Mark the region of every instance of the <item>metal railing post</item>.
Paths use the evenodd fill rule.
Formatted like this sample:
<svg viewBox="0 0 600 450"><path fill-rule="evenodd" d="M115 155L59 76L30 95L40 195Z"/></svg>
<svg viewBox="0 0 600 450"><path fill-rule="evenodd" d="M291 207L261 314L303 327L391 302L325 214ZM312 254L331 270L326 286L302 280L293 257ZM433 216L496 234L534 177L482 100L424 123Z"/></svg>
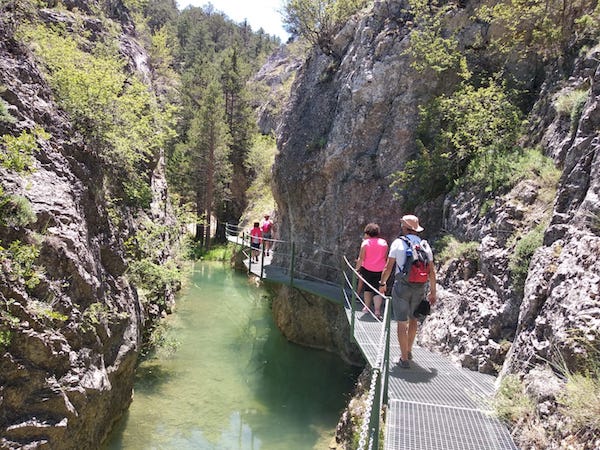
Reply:
<svg viewBox="0 0 600 450"><path fill-rule="evenodd" d="M252 273L251 272L252 262L253 257L252 252L251 240L249 243L250 244L248 248L249 248L249 255L248 274ZM246 234L247 233L243 232L243 242L246 242Z"/></svg>
<svg viewBox="0 0 600 450"><path fill-rule="evenodd" d="M384 324L386 332L385 341L385 347L382 364L383 364L384 377L382 381L383 382L382 393L382 397L381 404L388 404L389 371L390 344L391 336L391 301L389 297L385 296L384 298L385 312L385 324Z"/></svg>
<svg viewBox="0 0 600 450"><path fill-rule="evenodd" d="M264 265L265 251L265 240L266 239L262 238L261 243L261 256L260 273L260 277L262 280L263 276Z"/></svg>
<svg viewBox="0 0 600 450"><path fill-rule="evenodd" d="M235 249L236 253L241 253L243 248L243 247L240 243L238 237L238 233L235 233ZM228 227L228 234L229 234L233 236L234 235Z"/></svg>
<svg viewBox="0 0 600 450"><path fill-rule="evenodd" d="M344 298L345 284L345 263L344 256L342 256L340 262L340 266L341 268L338 283L340 284L342 292L341 291L342 298Z"/></svg>
<svg viewBox="0 0 600 450"><path fill-rule="evenodd" d="M372 449L378 449L379 447L380 415L381 408L380 399L382 378L382 374L380 370L376 368L375 370L379 372L376 384L374 397L371 412L369 429L372 436L372 445L369 447Z"/></svg>

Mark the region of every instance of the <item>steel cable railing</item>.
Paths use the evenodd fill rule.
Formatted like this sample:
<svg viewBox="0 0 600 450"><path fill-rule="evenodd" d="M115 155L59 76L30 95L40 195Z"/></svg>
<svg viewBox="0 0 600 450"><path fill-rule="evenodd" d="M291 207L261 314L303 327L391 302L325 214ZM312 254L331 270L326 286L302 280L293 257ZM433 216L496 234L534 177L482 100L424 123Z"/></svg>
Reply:
<svg viewBox="0 0 600 450"><path fill-rule="evenodd" d="M357 290L357 281L362 280L363 284L376 292L379 290L366 281L345 256L339 259L335 253L319 248L313 249L313 255L328 254L323 262L311 257L306 245L298 251L294 243L282 240L262 238L260 250L260 273L263 277L265 262L265 241L271 242L269 266L280 268L289 276L289 285L293 286L294 278L311 279L332 285L338 284L327 278L333 274L335 279L341 279L342 284L341 288L345 308L349 310L351 334L357 343L357 324L355 319L356 313L367 306ZM359 450L379 448L381 412L383 407L387 402L389 370L390 338L390 297L383 295L383 319L378 319L371 310L367 308L368 313L380 325L375 362L372 366L371 382L367 396L365 412L359 434ZM241 227L226 223L226 233L228 238L245 247L250 247L250 234ZM330 259L342 261L341 269L331 264ZM252 270L251 252L245 256L249 259L248 270ZM307 272L307 267L311 267L313 272ZM315 270L319 275L315 275Z"/></svg>
<svg viewBox="0 0 600 450"><path fill-rule="evenodd" d="M370 386L367 396L365 412L359 435L359 450L372 449L379 449L379 441L381 413L383 405L387 403L388 389L390 344L391 300L389 296L384 296L384 311L383 318L380 322L379 338L375 363L372 367L372 374ZM355 299L359 299L360 303L365 305L356 289L357 279L361 279L365 286L377 291L375 287L368 283L353 266L348 259L344 256L345 267L344 276L345 284L352 294L351 301L345 293L346 305L350 310L352 335L356 338L356 306ZM346 271L350 271L351 277Z"/></svg>
<svg viewBox="0 0 600 450"><path fill-rule="evenodd" d="M319 282L335 286L340 284L330 280L340 278L341 269L339 263L342 258L333 252L321 248L314 244L312 249L309 248L310 244L305 244L298 252L298 246L293 242L276 239L261 238L260 255L259 263L260 267L256 272L264 277L265 258L268 258L268 266L280 269L289 277L289 284L293 286L294 278ZM238 245L249 247L251 242L248 230L241 226L225 223L226 235L229 241L233 241ZM248 271L252 273L252 269L258 263L248 256ZM266 255L265 242L270 242L270 255Z"/></svg>
<svg viewBox="0 0 600 450"><path fill-rule="evenodd" d="M364 411L358 434L358 450L378 450L381 440L382 411L388 403L389 367L391 331L391 298L383 295L383 318L380 320L367 308L370 317L363 315L356 320L359 312L366 306L357 289L358 280L361 280L364 286L378 292L377 288L371 285L359 273L345 256L337 260L341 261L340 268L336 268L331 262L337 258L336 254L309 244L297 247L293 242L272 240L273 255L268 265L278 265L285 268L288 278L279 281L293 286L294 279L309 277L331 285L335 285L339 296L343 298L343 306L350 322L351 336L358 343L369 362L372 370L369 388L366 393ZM239 227L227 225L226 231L233 241L246 247L250 247L249 235ZM261 272L262 277L264 265L264 245L262 249ZM340 279L339 285L330 280L329 273L336 275L333 279ZM299 288L310 291L311 287L299 286ZM309 267L313 268L313 273L309 272ZM503 448L517 448L512 446Z"/></svg>
<svg viewBox="0 0 600 450"><path fill-rule="evenodd" d="M230 241L234 241L236 245L251 248L251 235L247 230L240 226L227 223L225 225L226 238ZM260 271L261 277L264 272L265 260L266 255L265 242L270 242L270 252L274 252L277 247L280 247L280 244L285 244L286 242L281 240L268 238L260 238L260 245L259 249L260 255ZM248 272L252 272L252 268L257 262L252 259L252 250L248 253L242 252L248 260ZM278 248L278 253L284 258L285 253L281 252L281 248Z"/></svg>

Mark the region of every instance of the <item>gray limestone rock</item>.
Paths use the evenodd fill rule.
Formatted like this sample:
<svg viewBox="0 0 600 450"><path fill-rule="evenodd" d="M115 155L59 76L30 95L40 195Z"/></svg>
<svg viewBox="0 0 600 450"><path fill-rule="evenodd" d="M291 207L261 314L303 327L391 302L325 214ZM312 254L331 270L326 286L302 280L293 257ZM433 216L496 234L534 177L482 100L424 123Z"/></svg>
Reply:
<svg viewBox="0 0 600 450"><path fill-rule="evenodd" d="M4 333L0 349L0 447L6 449L42 448L67 449L97 448L131 402L135 367L148 314L135 289L124 276L126 271L124 240L137 231L137 218L151 217L166 224L169 220L162 159L158 158L149 165L154 201L151 210L146 213L122 209L122 227L117 227L109 217L107 198L102 190L103 176L100 162L55 103L50 89L31 54L24 45L14 40L6 17L0 17L0 85L7 89L0 94L15 122L0 122L0 134L17 135L40 124L52 137L38 141L40 148L34 153L32 173L16 173L0 168L1 183L7 194L24 196L30 204L35 220L27 226L0 226L0 238L4 242L36 243L39 249L36 265L43 268L38 286L25 288L23 277L7 275L15 271L1 270L0 275L0 330ZM133 68L143 70L146 56L130 37L124 37L121 49ZM43 10L40 18L68 26L74 18L69 11ZM88 19L84 24L92 33L101 31L99 21ZM166 292L166 303L172 301L173 292Z"/></svg>

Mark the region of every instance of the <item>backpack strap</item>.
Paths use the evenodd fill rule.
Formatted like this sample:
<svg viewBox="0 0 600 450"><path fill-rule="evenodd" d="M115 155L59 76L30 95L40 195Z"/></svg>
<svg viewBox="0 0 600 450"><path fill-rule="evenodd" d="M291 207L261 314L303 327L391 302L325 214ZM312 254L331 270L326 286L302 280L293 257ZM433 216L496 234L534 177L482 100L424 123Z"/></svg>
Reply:
<svg viewBox="0 0 600 450"><path fill-rule="evenodd" d="M400 272L404 275L406 275L408 271L409 263L409 256L410 255L406 254L406 250L411 249L412 252L413 246L413 245L410 239L404 235L400 235L399 238L402 242L403 241L406 246L405 251L405 258L403 266L400 268Z"/></svg>

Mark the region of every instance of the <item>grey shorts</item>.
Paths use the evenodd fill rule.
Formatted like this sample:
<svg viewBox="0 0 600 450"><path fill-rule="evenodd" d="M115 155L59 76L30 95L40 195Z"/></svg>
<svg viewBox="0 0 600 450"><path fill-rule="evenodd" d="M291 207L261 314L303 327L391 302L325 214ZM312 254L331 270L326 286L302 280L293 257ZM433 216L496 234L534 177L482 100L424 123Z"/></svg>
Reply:
<svg viewBox="0 0 600 450"><path fill-rule="evenodd" d="M404 322L414 318L414 311L420 303L425 297L426 287L427 283L423 284L415 284L409 283L402 279L397 279L394 284L392 290L392 319L397 321Z"/></svg>

